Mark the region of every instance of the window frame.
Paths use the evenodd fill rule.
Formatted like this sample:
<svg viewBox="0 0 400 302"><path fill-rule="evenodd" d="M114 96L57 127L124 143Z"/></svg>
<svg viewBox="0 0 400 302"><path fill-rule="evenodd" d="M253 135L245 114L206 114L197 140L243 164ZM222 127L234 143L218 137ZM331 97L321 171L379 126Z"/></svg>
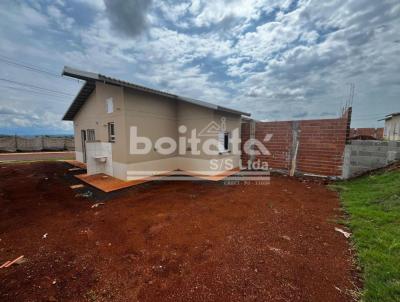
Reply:
<svg viewBox="0 0 400 302"><path fill-rule="evenodd" d="M224 149L225 151L229 151L229 132L224 132Z"/></svg>
<svg viewBox="0 0 400 302"><path fill-rule="evenodd" d="M226 131L220 131L218 134L218 148L219 154L229 153L230 151L229 147L230 139L230 132Z"/></svg>
<svg viewBox="0 0 400 302"><path fill-rule="evenodd" d="M114 111L114 104L113 99L114 98L110 97L106 99L106 110L107 114L113 113Z"/></svg>
<svg viewBox="0 0 400 302"><path fill-rule="evenodd" d="M96 141L96 138L95 129L88 129L86 130L87 136L87 140L88 142L92 142Z"/></svg>
<svg viewBox="0 0 400 302"><path fill-rule="evenodd" d="M116 139L115 130L115 123L113 122L109 122L107 123L108 135L108 141L111 143L115 143Z"/></svg>

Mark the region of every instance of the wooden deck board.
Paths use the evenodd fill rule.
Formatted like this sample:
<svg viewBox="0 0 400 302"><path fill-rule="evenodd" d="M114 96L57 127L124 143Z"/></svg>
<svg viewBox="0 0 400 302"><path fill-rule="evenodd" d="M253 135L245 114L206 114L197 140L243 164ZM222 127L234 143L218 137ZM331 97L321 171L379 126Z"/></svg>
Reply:
<svg viewBox="0 0 400 302"><path fill-rule="evenodd" d="M124 181L111 176L107 175L103 173L92 175L82 174L74 176L86 183L96 188L108 193L114 191L126 188L146 182L151 180L143 179L145 180Z"/></svg>
<svg viewBox="0 0 400 302"><path fill-rule="evenodd" d="M75 177L88 184L92 186L105 192L110 192L126 188L154 180L158 180L164 177L168 180L168 176L186 175L186 176L199 178L210 181L219 181L224 179L229 176L239 172L239 170L235 170L225 171L220 174L211 176L207 176L181 171L173 171L162 175L154 176L138 180L134 180L126 181L107 175L103 173L92 175L83 174L75 175Z"/></svg>
<svg viewBox="0 0 400 302"><path fill-rule="evenodd" d="M76 160L65 160L63 161L75 167L77 167L83 169L87 169L87 165L84 163L80 162Z"/></svg>

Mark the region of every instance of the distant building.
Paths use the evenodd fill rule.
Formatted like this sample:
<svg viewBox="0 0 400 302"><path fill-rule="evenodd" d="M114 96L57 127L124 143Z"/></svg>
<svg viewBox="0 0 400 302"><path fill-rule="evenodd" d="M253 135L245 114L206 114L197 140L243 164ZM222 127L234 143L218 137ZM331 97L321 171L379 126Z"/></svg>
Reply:
<svg viewBox="0 0 400 302"><path fill-rule="evenodd" d="M393 113L388 115L383 119L381 120L385 120L384 137L384 139L392 141L396 141L400 140L400 112L396 112L398 113Z"/></svg>
<svg viewBox="0 0 400 302"><path fill-rule="evenodd" d="M355 140L353 139L370 140L382 140L384 136L384 128L351 128L350 135L350 139Z"/></svg>

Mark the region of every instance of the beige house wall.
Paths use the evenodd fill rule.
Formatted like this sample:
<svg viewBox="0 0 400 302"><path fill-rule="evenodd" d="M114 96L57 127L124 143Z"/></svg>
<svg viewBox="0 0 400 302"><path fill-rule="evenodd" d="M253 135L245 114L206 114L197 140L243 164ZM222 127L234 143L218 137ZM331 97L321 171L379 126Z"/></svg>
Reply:
<svg viewBox="0 0 400 302"><path fill-rule="evenodd" d="M177 141L178 137L177 129L176 110L176 101L160 96L131 89L125 88L125 109L126 123L125 127L126 135L125 149L127 156L125 163L136 163L164 159L176 156L176 153L169 155L163 155L157 152L154 145L155 141L162 137L170 137ZM141 137L147 137L152 141L153 147L149 154L130 154L130 127L136 127L138 132L137 135Z"/></svg>
<svg viewBox="0 0 400 302"><path fill-rule="evenodd" d="M227 152L220 154L218 149L215 145L210 148L219 154L213 155L209 155L204 152L202 147L206 140L211 139L218 141L218 134L211 135L204 131L211 124L221 127L224 122L226 127L225 131L231 133L236 129L240 135L241 117L236 115L205 108L194 104L186 103L179 103L178 108L178 124L185 126L187 130L185 134L180 134L181 137L185 137L187 142L191 136L191 132L195 130L200 141L199 145L200 155L193 154L191 149L187 147L185 155L180 154L178 164L179 169L193 173L200 174L206 174L215 175L227 170L239 168L240 162L240 155Z"/></svg>
<svg viewBox="0 0 400 302"><path fill-rule="evenodd" d="M126 161L126 154L123 149L126 140L119 140L118 138L125 137L125 122L123 89L120 87L98 83L96 87L74 118L74 134L77 160L83 161L82 148L82 143L81 130L95 129L95 140L103 142L108 142L108 129L107 125L110 121L115 123L116 141L113 143L112 154L114 161ZM107 106L106 101L109 98L113 98L113 113L107 113Z"/></svg>
<svg viewBox="0 0 400 302"><path fill-rule="evenodd" d="M201 149L201 147L206 139L211 138L218 139L218 136L199 136L200 132L207 127L210 122L214 121L214 113L213 110L204 107L198 106L193 104L180 102L177 109L177 122L179 126L185 126L187 130L186 133L179 133L180 137L184 137L187 142L191 135L192 131L195 130L200 141L199 148L202 154L196 155L191 154L190 148L186 148L186 153L180 156L186 157L190 157L206 159L209 158ZM219 123L219 121L215 121L215 122Z"/></svg>
<svg viewBox="0 0 400 302"><path fill-rule="evenodd" d="M210 138L218 140L218 134L210 135L205 136L201 134L202 130L208 127L211 122L215 122L216 125L221 126L223 119L226 126L226 131L231 133L233 130L238 129L240 138L241 118L239 115L230 114L226 112L217 111L199 106L194 104L186 103L180 103L178 106L178 124L186 126L187 130L186 134L180 134L180 136L189 139L193 130L195 130L200 140L200 146L202 146L205 140ZM198 156L191 154L190 150L188 150L184 157L197 157L206 159L215 158L215 156L208 155L203 152ZM229 153L218 155L218 158L229 156ZM218 151L216 148L212 148L213 150Z"/></svg>
<svg viewBox="0 0 400 302"><path fill-rule="evenodd" d="M171 137L179 144L179 138L184 137L188 139L192 130L196 130L197 135L212 122L221 124L221 118L225 118L226 131L230 132L237 128L240 132L241 116L218 111L193 104L178 101L149 93L121 87L97 83L95 90L82 107L74 119L75 141L78 161L81 157L77 154L82 152L80 130L95 129L96 139L102 142L108 142L108 133L107 122L115 122L116 141L112 145L112 158L113 176L126 180L138 179L153 175L165 173L179 169L195 173L213 174L215 175L225 171L223 162L227 160L233 164L232 168L239 167L240 155L227 152L222 154L208 156L201 150L204 140L211 138L218 140L218 135L199 137L201 141L199 145L201 154L197 155L190 154L190 149L186 148L183 155L178 154L178 149L173 154L163 155L158 152L153 144L161 137ZM153 145L151 151L147 154L130 154L130 127L136 127L138 131L138 136L149 138ZM112 96L114 103L114 113L107 113L106 100ZM218 169L210 171L210 159L218 161ZM184 134L177 132L180 125L185 125L187 130Z"/></svg>

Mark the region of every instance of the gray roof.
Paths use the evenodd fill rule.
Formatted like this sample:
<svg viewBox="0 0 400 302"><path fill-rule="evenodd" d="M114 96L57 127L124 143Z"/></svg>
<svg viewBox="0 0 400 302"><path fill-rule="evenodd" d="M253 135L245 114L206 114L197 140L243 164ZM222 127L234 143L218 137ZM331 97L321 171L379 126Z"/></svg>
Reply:
<svg viewBox="0 0 400 302"><path fill-rule="evenodd" d="M66 66L63 71L62 75L84 80L85 82L81 89L65 114L63 120L72 121L74 117L93 91L97 81L108 84L120 86L163 96L168 98L193 104L215 110L227 112L239 115L250 116L251 114L206 102L184 97L146 87L132 83L120 80L103 75L71 68Z"/></svg>
<svg viewBox="0 0 400 302"><path fill-rule="evenodd" d="M394 112L396 113L392 113L385 116L386 117L377 121L389 120L396 116L400 115L400 112Z"/></svg>

